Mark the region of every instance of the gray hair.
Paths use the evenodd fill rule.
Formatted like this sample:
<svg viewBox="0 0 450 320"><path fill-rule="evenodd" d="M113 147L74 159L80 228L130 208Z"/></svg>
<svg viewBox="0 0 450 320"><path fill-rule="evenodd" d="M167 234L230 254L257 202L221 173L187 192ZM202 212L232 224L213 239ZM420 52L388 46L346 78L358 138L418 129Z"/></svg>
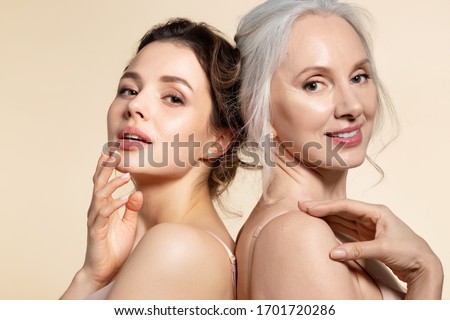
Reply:
<svg viewBox="0 0 450 320"><path fill-rule="evenodd" d="M372 78L377 87L379 107L374 132L379 132L383 123L386 111L395 128L398 121L390 99L377 74L372 52L372 42L367 26L373 22L369 13L362 8L352 4L342 3L337 0L269 0L254 8L240 21L235 39L238 48L241 52L242 60L242 78L240 96L240 100L243 116L247 126L248 140L252 145L259 144L270 135L270 123L271 119L270 102L270 88L272 76L282 63L286 53L291 31L294 23L299 17L309 14L336 15L347 21L357 33L364 47L372 66ZM271 176L271 168L263 162L263 187L266 191ZM368 157L369 162L383 175L382 170Z"/></svg>

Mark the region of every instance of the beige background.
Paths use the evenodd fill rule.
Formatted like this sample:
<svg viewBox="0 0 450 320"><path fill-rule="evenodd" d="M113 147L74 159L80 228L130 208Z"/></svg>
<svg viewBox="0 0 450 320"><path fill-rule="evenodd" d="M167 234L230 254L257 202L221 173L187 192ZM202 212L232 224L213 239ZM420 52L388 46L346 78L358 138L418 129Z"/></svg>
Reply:
<svg viewBox="0 0 450 320"><path fill-rule="evenodd" d="M90 201L91 179L97 158L106 139L106 111L113 98L121 71L134 51L139 39L150 26L173 16L184 16L209 22L225 32L231 40L240 17L261 0L209 1L205 0L137 1L112 1L0 0L0 103L2 124L0 128L2 181L0 185L1 209L0 246L0 299L54 299L60 296L83 261L86 235L85 225L86 211ZM374 34L377 60L380 73L391 93L401 119L402 134L377 160L387 174L382 183L372 188L378 177L372 168L364 166L351 175L349 196L367 201L386 204L415 230L426 239L442 260L446 273L450 275L450 254L448 247L450 239L448 207L450 174L449 165L450 74L450 2L446 0L421 1L417 0L356 0L372 12L376 23ZM243 219L229 214L226 220L234 236L258 196L258 178L241 176L231 194L230 210L240 209ZM450 299L450 285L445 283L444 298Z"/></svg>

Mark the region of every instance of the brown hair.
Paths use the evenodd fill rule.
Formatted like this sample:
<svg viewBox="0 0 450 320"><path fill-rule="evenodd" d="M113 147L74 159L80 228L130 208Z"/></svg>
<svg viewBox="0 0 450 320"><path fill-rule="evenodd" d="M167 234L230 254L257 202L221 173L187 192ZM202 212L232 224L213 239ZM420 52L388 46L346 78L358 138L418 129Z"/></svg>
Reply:
<svg viewBox="0 0 450 320"><path fill-rule="evenodd" d="M147 32L141 40L137 52L141 50L147 45L155 41L165 41L178 43L184 45L193 50L209 81L211 97L213 104L213 109L211 115L211 125L213 130L228 129L232 135L232 139L225 153L210 162L212 169L208 177L208 185L211 196L218 196L225 190L235 176L238 167L241 163L237 155L239 149L245 138L244 126L237 99L239 88L240 65L240 52L230 44L218 30L204 23L195 23L185 18L176 18L162 24L157 25Z"/></svg>

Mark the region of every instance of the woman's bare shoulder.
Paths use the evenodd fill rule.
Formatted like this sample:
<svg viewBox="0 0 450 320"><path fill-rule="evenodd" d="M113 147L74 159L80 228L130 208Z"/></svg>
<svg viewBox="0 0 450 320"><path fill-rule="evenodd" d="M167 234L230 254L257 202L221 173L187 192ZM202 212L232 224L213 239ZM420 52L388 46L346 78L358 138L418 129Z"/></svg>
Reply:
<svg viewBox="0 0 450 320"><path fill-rule="evenodd" d="M329 259L329 253L338 243L331 228L324 220L312 217L300 211L291 211L274 218L261 230L257 238L253 254L252 273L252 288L253 295L263 293L262 299L300 299L353 298L357 297L356 288L351 273L345 264Z"/></svg>
<svg viewBox="0 0 450 320"><path fill-rule="evenodd" d="M195 261L202 258L208 258L214 262L216 258L222 258L226 252L223 246L211 233L204 229L199 227L186 224L170 223L163 223L155 226L148 231L138 245L138 247L142 247L141 251L153 250L162 252L165 256L177 259L185 259Z"/></svg>
<svg viewBox="0 0 450 320"><path fill-rule="evenodd" d="M299 250L305 250L314 252L318 249L330 249L337 245L338 241L329 225L322 219L313 217L301 211L290 211L285 213L278 215L263 225L257 235L258 239L256 244L262 244L267 242L281 244L290 248Z"/></svg>
<svg viewBox="0 0 450 320"><path fill-rule="evenodd" d="M210 234L205 230L191 225L172 223L162 223L148 230L131 255L120 272L109 298L116 299L141 299L197 299L222 298L217 295L218 287L228 285L232 281L224 282L224 274L230 270L227 254L222 245Z"/></svg>
<svg viewBox="0 0 450 320"><path fill-rule="evenodd" d="M260 234L266 236L277 235L280 231L284 234L291 232L296 233L301 230L306 231L311 231L307 234L303 233L301 234L305 236L312 236L316 234L316 231L322 232L327 234L334 239L333 232L327 223L323 219L314 217L298 210L287 211L280 213L273 213L267 210L262 212L252 212L252 218L251 228L243 228L242 232L250 232L259 238Z"/></svg>

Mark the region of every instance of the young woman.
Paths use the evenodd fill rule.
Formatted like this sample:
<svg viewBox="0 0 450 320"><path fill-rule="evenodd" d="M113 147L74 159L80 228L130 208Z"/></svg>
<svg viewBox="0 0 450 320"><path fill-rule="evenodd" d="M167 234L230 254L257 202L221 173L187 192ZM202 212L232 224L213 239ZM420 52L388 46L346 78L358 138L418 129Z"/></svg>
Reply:
<svg viewBox="0 0 450 320"><path fill-rule="evenodd" d="M101 155L93 178L94 188L92 200L88 213L88 241L85 261L62 298L70 299L233 299L235 295L235 274L234 243L214 208L212 199L220 194L234 177L238 164L235 153L243 138L242 124L236 102L240 64L239 53L214 29L203 23L196 23L183 19L176 19L152 28L142 39L136 54L125 70L119 82L117 94L108 112L108 132L110 149L115 152ZM136 191L129 196L113 197L113 192L131 180L135 183ZM115 170L122 172L120 176L110 179ZM126 207L123 217L117 211L122 207Z"/></svg>
<svg viewBox="0 0 450 320"><path fill-rule="evenodd" d="M362 11L350 5L332 0L269 0L255 8L242 19L236 37L236 42L242 56L241 102L250 142L262 143L265 154L263 179L264 194L241 230L237 243L236 255L238 260L238 299L387 299L392 298L441 299L443 276L441 263L429 246L386 207L346 199L346 181L348 169L361 165L366 158L366 151L375 126L389 107L389 103L378 78ZM406 297L394 276L385 266L389 267L396 276L407 283Z"/></svg>

